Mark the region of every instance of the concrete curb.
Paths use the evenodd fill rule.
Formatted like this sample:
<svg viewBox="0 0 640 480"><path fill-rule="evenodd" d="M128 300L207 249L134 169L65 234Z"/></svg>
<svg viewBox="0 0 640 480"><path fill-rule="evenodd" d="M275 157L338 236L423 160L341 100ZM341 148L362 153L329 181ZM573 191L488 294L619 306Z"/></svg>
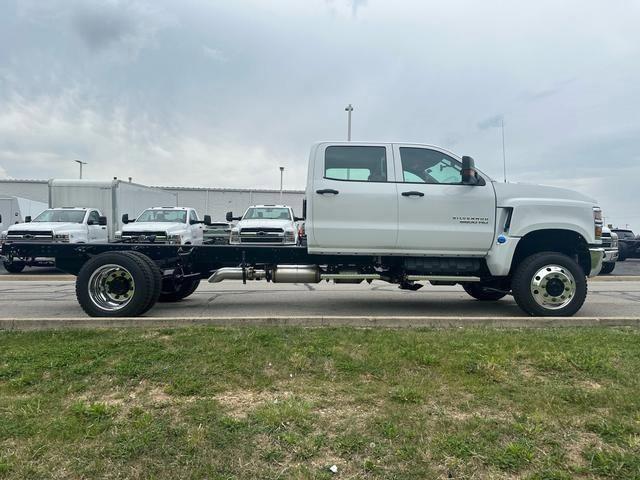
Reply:
<svg viewBox="0 0 640 480"><path fill-rule="evenodd" d="M338 327L342 326L364 328L371 327L394 328L450 328L473 327L511 328L592 327L640 327L640 317L496 317L415 317L401 316L387 317L365 316L307 316L271 317L150 317L128 318L43 318L21 319L10 318L0 319L0 330L36 330L102 328L170 328L196 326L238 327L261 326L285 327L290 326L317 327Z"/></svg>

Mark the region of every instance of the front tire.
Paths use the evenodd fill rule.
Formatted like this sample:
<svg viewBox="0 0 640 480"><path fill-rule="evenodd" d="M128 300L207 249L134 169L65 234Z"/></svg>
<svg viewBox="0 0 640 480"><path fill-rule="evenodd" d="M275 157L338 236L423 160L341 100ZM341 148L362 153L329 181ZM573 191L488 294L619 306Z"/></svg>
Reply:
<svg viewBox="0 0 640 480"><path fill-rule="evenodd" d="M612 273L615 268L615 262L606 262L608 263L603 263L602 268L600 274L604 275Z"/></svg>
<svg viewBox="0 0 640 480"><path fill-rule="evenodd" d="M21 273L24 269L26 266L25 262L17 261L5 261L4 260L3 265L6 271L13 274Z"/></svg>
<svg viewBox="0 0 640 480"><path fill-rule="evenodd" d="M143 313L149 306L155 293L155 286L154 279L146 262L140 257L124 252L108 252L96 256L87 261L79 271L76 281L76 295L81 308L91 317L134 317Z"/></svg>
<svg viewBox="0 0 640 480"><path fill-rule="evenodd" d="M568 256L560 253L552 252L541 252L527 257L516 267L512 282L512 292L515 300L520 308L531 316L573 316L582 306L587 296L587 283L585 273L577 262Z"/></svg>
<svg viewBox="0 0 640 480"><path fill-rule="evenodd" d="M462 285L463 289L472 297L478 300L483 301L496 301L501 299L509 293L505 291L496 290L489 288L481 283L468 283Z"/></svg>

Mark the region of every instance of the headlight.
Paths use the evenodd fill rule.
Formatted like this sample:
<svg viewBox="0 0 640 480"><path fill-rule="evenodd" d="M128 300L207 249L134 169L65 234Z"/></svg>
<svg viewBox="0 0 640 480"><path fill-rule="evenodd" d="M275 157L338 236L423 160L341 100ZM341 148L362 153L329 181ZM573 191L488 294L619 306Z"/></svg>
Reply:
<svg viewBox="0 0 640 480"><path fill-rule="evenodd" d="M602 217L602 210L598 207L593 207L594 227L594 231L596 240L600 240L602 235L603 220Z"/></svg>
<svg viewBox="0 0 640 480"><path fill-rule="evenodd" d="M120 231L116 231L114 237L117 239L122 239L122 232Z"/></svg>
<svg viewBox="0 0 640 480"><path fill-rule="evenodd" d="M230 237L230 243L240 243L240 237L239 230L231 230Z"/></svg>
<svg viewBox="0 0 640 480"><path fill-rule="evenodd" d="M55 241L62 242L69 242L70 238L70 234L55 234L54 237Z"/></svg>
<svg viewBox="0 0 640 480"><path fill-rule="evenodd" d="M181 244L182 242L182 238L180 234L168 234L167 237L168 242L174 244Z"/></svg>
<svg viewBox="0 0 640 480"><path fill-rule="evenodd" d="M285 231L284 234L284 242L287 243L294 243L295 241L295 232L293 231Z"/></svg>
<svg viewBox="0 0 640 480"><path fill-rule="evenodd" d="M4 232L0 232L0 240L6 240L8 235L7 232L8 231L2 231Z"/></svg>

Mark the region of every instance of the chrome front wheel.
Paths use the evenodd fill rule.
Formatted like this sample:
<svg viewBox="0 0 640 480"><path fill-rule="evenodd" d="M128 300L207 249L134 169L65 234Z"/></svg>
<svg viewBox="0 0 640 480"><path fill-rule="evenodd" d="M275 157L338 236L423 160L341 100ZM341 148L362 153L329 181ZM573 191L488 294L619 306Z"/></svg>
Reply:
<svg viewBox="0 0 640 480"><path fill-rule="evenodd" d="M560 309L568 305L576 294L576 282L574 277L568 268L558 265L552 264L543 266L532 277L530 283L530 290L533 297L537 304L547 309L555 310Z"/></svg>

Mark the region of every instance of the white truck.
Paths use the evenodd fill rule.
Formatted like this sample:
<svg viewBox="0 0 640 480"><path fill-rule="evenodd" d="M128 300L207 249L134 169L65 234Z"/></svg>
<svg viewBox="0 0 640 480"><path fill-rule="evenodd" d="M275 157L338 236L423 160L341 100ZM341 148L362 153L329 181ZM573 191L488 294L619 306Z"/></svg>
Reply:
<svg viewBox="0 0 640 480"><path fill-rule="evenodd" d="M115 234L116 241L140 243L163 243L185 245L203 245L203 239L204 225L211 225L211 218L205 214L204 221L200 219L195 209L184 207L155 207L144 210L137 219L130 220L127 213L122 216L123 229Z"/></svg>
<svg viewBox="0 0 640 480"><path fill-rule="evenodd" d="M601 239L603 215L596 201L572 190L536 185L499 183L475 168L473 160L430 145L395 143L320 142L311 147L306 192L305 224L308 245L201 245L195 246L135 244L82 246L60 245L47 250L55 256L57 267L76 276L77 301L89 316L135 316L145 314L158 299L179 300L193 293L202 278L214 283L226 280L264 280L276 283L315 283L326 280L344 283L378 280L397 284L401 289L418 290L424 280L436 285L461 285L470 296L481 301L495 301L510 294L526 314L540 316L572 316L582 307L587 295L587 278L599 274L604 256ZM44 246L22 242L3 244L4 255L37 256Z"/></svg>
<svg viewBox="0 0 640 480"><path fill-rule="evenodd" d="M5 242L31 242L84 244L88 243L107 242L108 238L107 229L107 220L98 209L75 207L46 209L32 220L30 216L26 216L25 222L12 225L0 234L0 241ZM27 266L54 266L53 258L43 256L33 257L26 257L10 256L3 259L4 268L11 273L19 273Z"/></svg>
<svg viewBox="0 0 640 480"><path fill-rule="evenodd" d="M303 220L295 216L292 208L285 205L257 205L249 207L241 217L234 217L232 212L227 212L226 218L228 222L239 221L231 230L229 243L233 245L246 244L279 245L298 245L298 228L296 223Z"/></svg>

